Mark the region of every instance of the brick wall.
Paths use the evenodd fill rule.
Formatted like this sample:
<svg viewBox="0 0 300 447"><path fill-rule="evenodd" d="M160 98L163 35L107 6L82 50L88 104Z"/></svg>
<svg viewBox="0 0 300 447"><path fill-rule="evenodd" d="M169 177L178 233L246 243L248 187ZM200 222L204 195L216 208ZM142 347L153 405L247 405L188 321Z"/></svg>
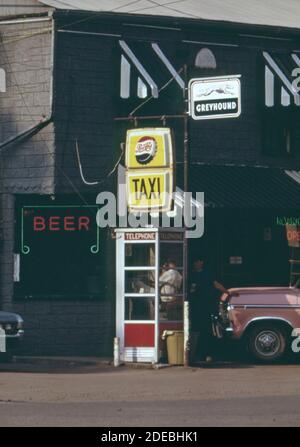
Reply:
<svg viewBox="0 0 300 447"><path fill-rule="evenodd" d="M14 248L14 196L11 194L0 194L0 216L2 240L0 242L0 293L2 309L8 311L13 308L12 298L13 294L13 276L14 260L13 256Z"/></svg>
<svg viewBox="0 0 300 447"><path fill-rule="evenodd" d="M222 119L216 120L190 121L191 139L190 145L191 149L191 156L193 161L214 161L218 163L225 161L250 163L259 160L262 151L261 130L261 119L259 106L260 102L257 94L260 90L258 77L259 73L258 60L259 54L257 50L245 48L222 48L216 47L211 48L215 56L217 64L217 69L209 75L232 75L237 74L241 75L241 85L242 113L240 117L235 119ZM201 75L199 68L195 73Z"/></svg>
<svg viewBox="0 0 300 447"><path fill-rule="evenodd" d="M43 301L37 302L31 301L24 303L15 301L14 310L18 312L23 316L25 323L25 335L22 346L22 353L29 355L77 355L110 356L112 352L112 343L113 339L112 322L115 318L112 314L111 304L110 300L105 300L94 302L90 301L75 301L71 300L65 301Z"/></svg>
<svg viewBox="0 0 300 447"><path fill-rule="evenodd" d="M66 178L65 173L76 187L82 191L97 192L98 188L86 187L79 176L78 166L75 149L75 141L78 141L83 171L87 180L91 182L101 180L109 172L112 162L117 159L118 148L114 146L113 98L115 85L113 78L113 60L112 56L114 41L108 38L88 36L80 36L73 34L57 33L55 91L55 117L56 171L56 189L60 192L73 192L70 183Z"/></svg>

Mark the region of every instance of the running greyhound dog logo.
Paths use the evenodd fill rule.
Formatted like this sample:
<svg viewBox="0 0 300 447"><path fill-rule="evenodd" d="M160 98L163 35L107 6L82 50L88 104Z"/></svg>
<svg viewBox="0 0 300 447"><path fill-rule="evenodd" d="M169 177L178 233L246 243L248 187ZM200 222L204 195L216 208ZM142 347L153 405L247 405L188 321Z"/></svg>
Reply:
<svg viewBox="0 0 300 447"><path fill-rule="evenodd" d="M228 85L228 84L223 87L213 88L205 88L199 95L199 97L205 96L206 98L214 93L221 95L221 94L228 95L235 95L235 92L233 91L234 87L232 85Z"/></svg>
<svg viewBox="0 0 300 447"><path fill-rule="evenodd" d="M148 136L144 136L139 139L136 145L135 150L135 155L137 162L143 165L145 165L151 162L154 158L157 152L157 144L156 140L152 137Z"/></svg>

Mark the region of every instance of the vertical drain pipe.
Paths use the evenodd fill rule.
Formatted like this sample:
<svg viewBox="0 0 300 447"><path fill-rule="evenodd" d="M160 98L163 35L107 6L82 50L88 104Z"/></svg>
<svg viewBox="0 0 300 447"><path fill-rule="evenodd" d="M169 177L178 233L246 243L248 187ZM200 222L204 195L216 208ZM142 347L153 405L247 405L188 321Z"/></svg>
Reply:
<svg viewBox="0 0 300 447"><path fill-rule="evenodd" d="M6 353L6 334L5 330L0 327L0 352L2 353Z"/></svg>
<svg viewBox="0 0 300 447"><path fill-rule="evenodd" d="M115 367L119 367L120 365L120 342L119 337L114 337L114 351L113 349L114 355L114 365Z"/></svg>
<svg viewBox="0 0 300 447"><path fill-rule="evenodd" d="M189 290L188 286L189 282L189 255L188 251L189 247L188 240L186 236L187 227L185 222L184 243L184 266L185 270L184 293L185 294L184 299L184 366L189 366L190 362L190 326L189 322L190 318L189 313ZM188 77L187 66L185 63L184 68L184 77L185 87L183 91L184 111L184 143L183 141L184 152L184 210L186 210L186 205L185 201L187 200L189 189L189 115L188 92Z"/></svg>

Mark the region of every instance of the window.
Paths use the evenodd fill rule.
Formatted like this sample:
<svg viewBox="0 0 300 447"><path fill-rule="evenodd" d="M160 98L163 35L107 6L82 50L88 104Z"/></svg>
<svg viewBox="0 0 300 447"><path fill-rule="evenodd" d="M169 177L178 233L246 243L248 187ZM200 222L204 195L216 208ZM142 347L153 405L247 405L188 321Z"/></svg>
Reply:
<svg viewBox="0 0 300 447"><path fill-rule="evenodd" d="M155 319L155 299L150 297L145 298L135 297L125 297L125 320L129 321L136 320L146 320L151 321Z"/></svg>
<svg viewBox="0 0 300 447"><path fill-rule="evenodd" d="M216 59L213 53L210 49L206 48L202 48L197 54L195 60L195 67L205 69L216 69L217 67Z"/></svg>
<svg viewBox="0 0 300 447"><path fill-rule="evenodd" d="M46 204L40 200L44 204L32 205L17 205L17 214L16 232L18 237L16 243L15 252L20 254L20 276L19 281L15 283L15 297L35 298L46 297L71 297L76 298L100 295L103 290L102 284L104 280L103 267L103 245L100 241L100 231L96 223L96 215L97 209L95 205L86 206L78 205L70 205Z"/></svg>
<svg viewBox="0 0 300 447"><path fill-rule="evenodd" d="M297 130L296 119L295 117L285 113L267 113L263 120L263 153L266 155L276 157L292 157L296 155L298 151L297 147L300 143L299 134Z"/></svg>

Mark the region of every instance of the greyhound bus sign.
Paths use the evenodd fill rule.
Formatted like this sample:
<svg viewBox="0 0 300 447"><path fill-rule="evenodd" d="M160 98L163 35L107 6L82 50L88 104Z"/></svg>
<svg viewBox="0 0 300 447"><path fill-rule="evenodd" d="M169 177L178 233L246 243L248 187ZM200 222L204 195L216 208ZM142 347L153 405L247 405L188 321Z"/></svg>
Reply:
<svg viewBox="0 0 300 447"><path fill-rule="evenodd" d="M233 118L240 116L241 112L241 94L240 75L233 75L231 76L226 76L191 79L189 83L189 115L195 120Z"/></svg>

